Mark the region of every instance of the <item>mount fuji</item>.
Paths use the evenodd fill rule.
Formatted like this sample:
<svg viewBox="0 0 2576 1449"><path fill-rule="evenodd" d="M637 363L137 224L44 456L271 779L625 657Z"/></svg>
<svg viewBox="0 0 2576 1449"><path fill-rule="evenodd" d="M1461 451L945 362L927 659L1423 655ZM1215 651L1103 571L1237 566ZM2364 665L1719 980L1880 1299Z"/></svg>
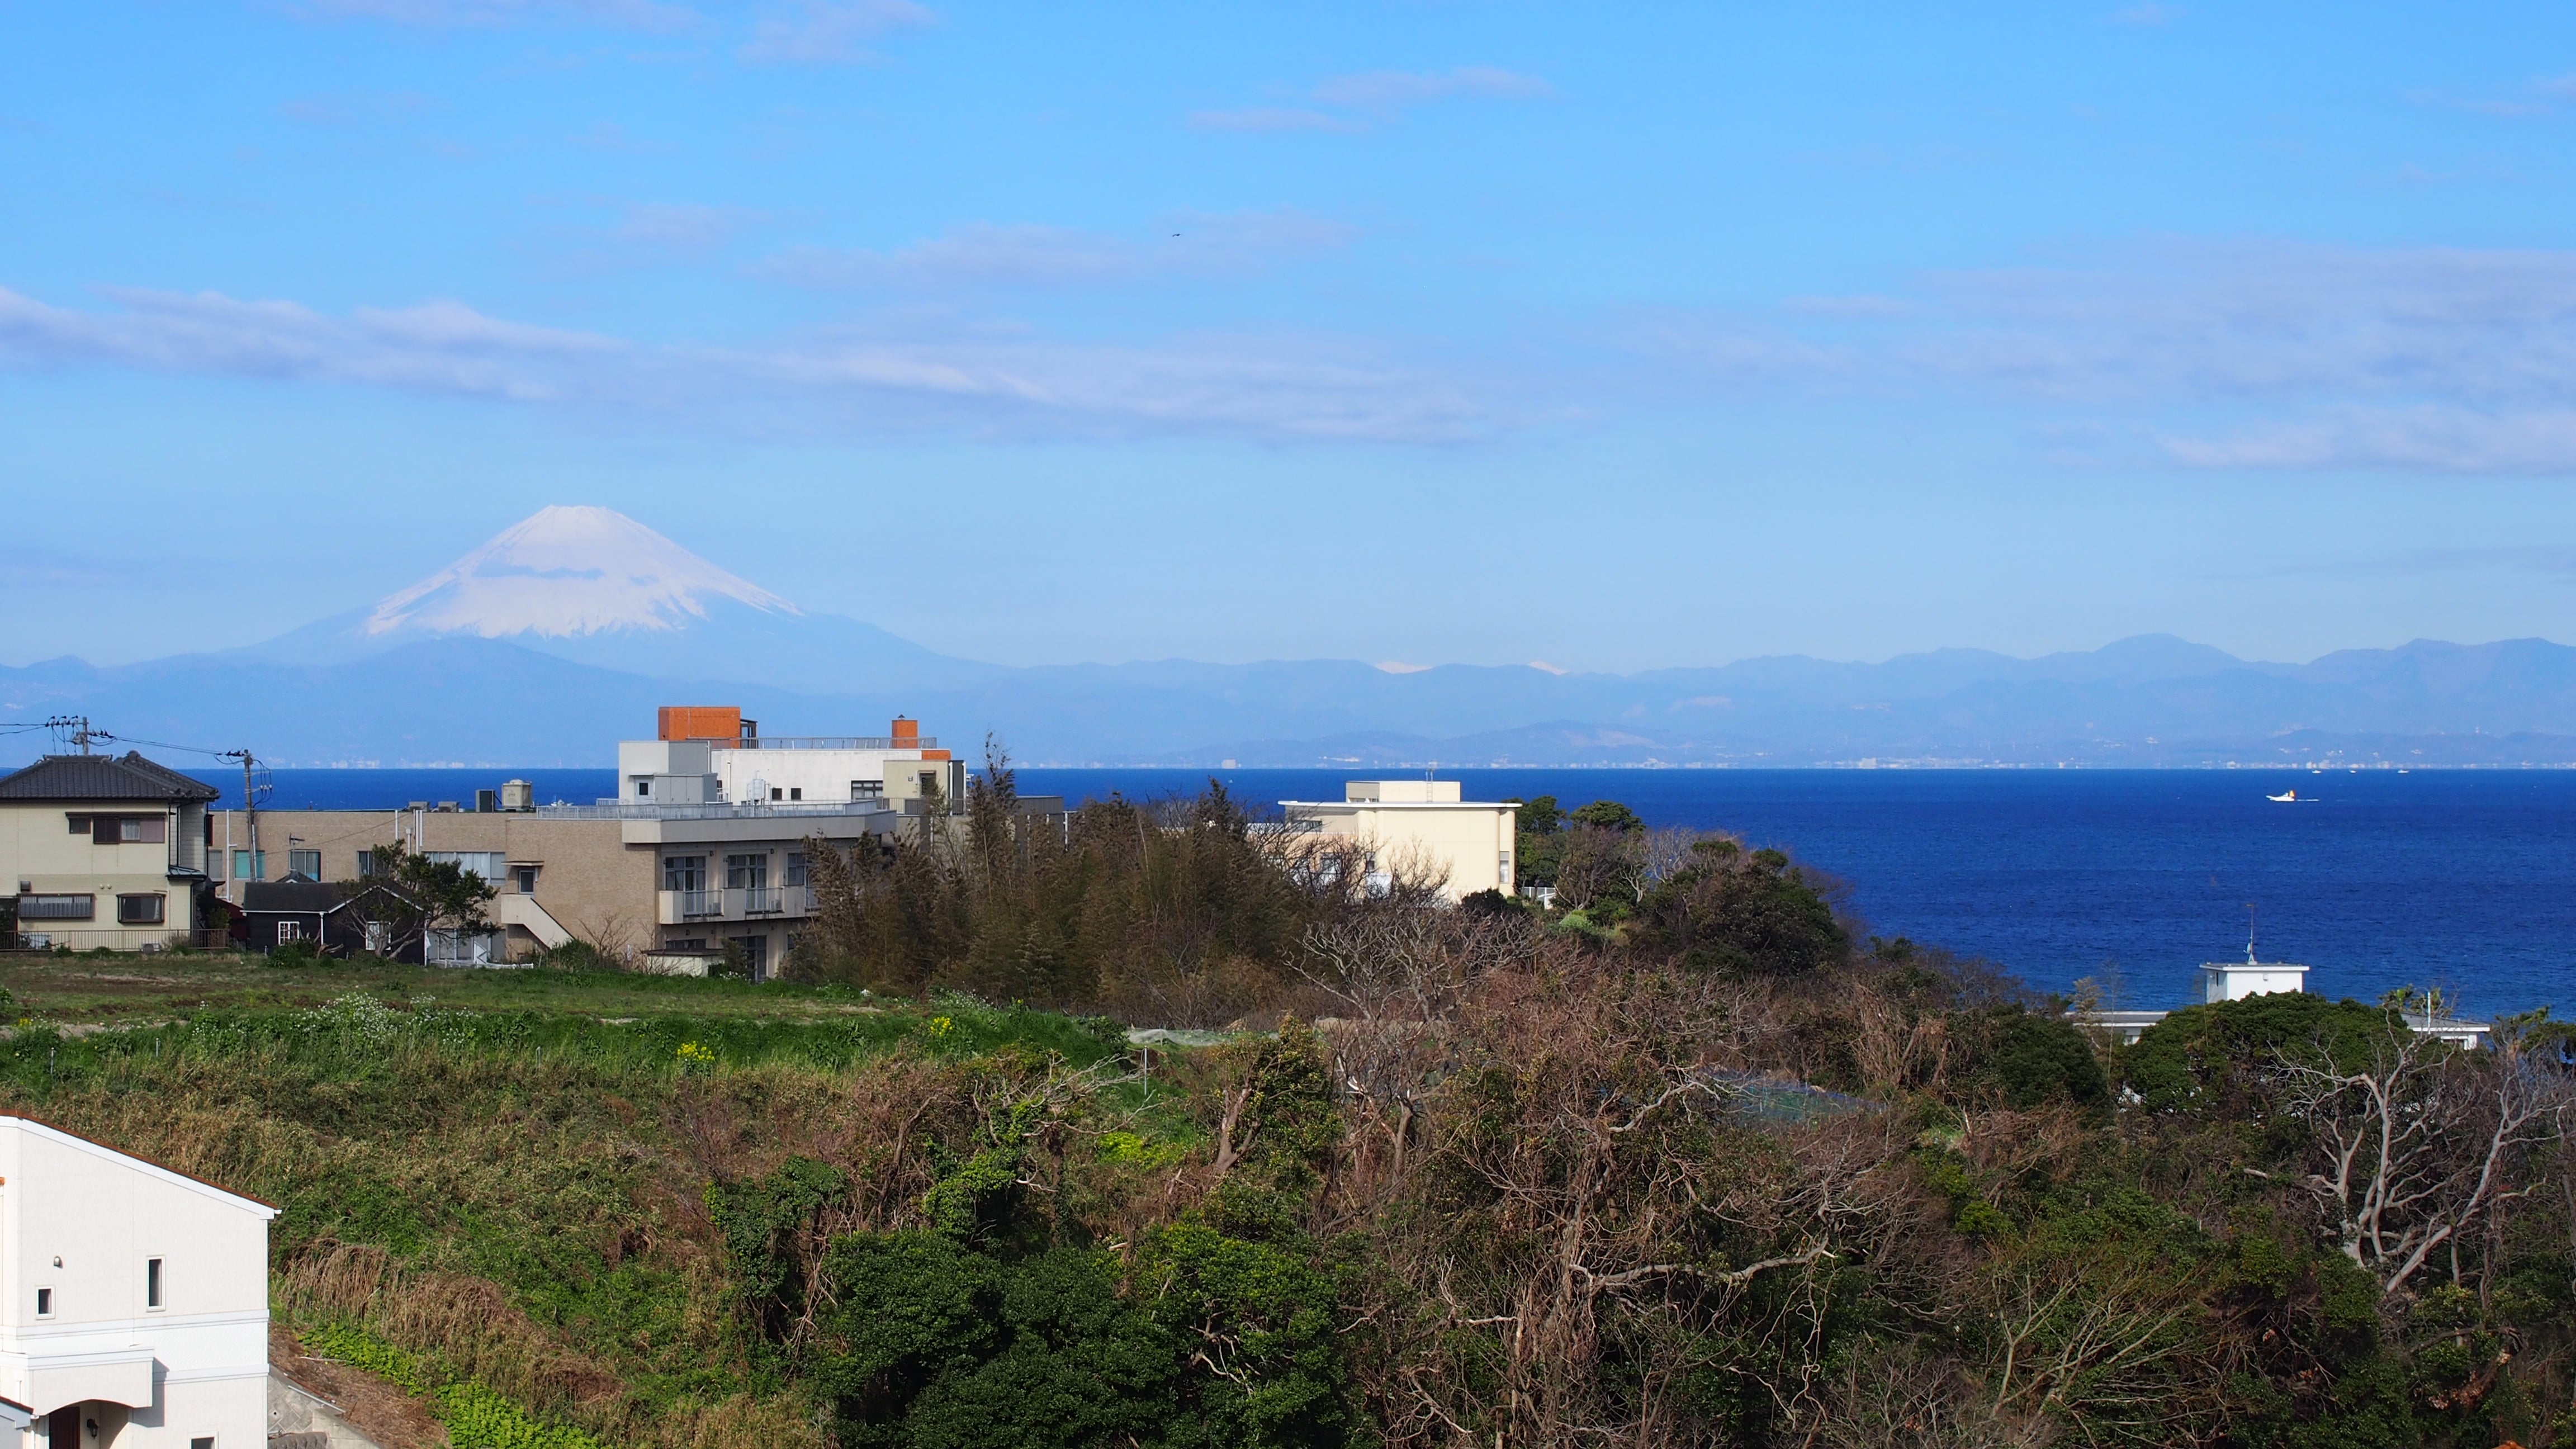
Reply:
<svg viewBox="0 0 2576 1449"><path fill-rule="evenodd" d="M549 505L437 571L367 607L331 617L238 652L242 657L298 665L343 664L429 641L496 640L577 663L657 678L702 680L829 694L961 685L996 673L993 667L945 657L869 623L812 613L698 556L657 531L608 508Z"/></svg>
<svg viewBox="0 0 2576 1449"><path fill-rule="evenodd" d="M100 669L69 656L0 671L0 723L79 713L120 736L252 749L275 764L471 762L507 766L602 764L616 741L648 730L657 703L739 703L773 735L869 733L900 712L969 751L989 730L1029 763L1281 766L1717 764L1783 766L1870 762L2166 766L2250 763L2576 764L2576 650L2538 639L2345 651L2301 665L2250 662L2169 636L2137 636L2094 651L2026 659L1962 648L1849 664L1792 656L1624 675L1560 673L1542 666L1445 666L1397 671L1345 660L1004 667L945 656L858 620L810 612L604 507L546 507L430 575L369 605L248 647ZM20 731L0 738L0 752L30 756L44 736Z"/></svg>

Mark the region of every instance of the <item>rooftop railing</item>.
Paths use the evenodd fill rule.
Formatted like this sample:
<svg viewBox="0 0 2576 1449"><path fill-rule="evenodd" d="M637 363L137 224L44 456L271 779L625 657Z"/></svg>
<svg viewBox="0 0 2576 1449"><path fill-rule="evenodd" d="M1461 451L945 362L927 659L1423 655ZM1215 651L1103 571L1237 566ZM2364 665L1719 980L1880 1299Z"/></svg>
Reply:
<svg viewBox="0 0 2576 1449"><path fill-rule="evenodd" d="M923 735L916 737L875 736L869 737L807 737L765 736L745 738L737 741L715 741L719 747L770 750L886 750L924 748L938 748L937 737Z"/></svg>
<svg viewBox="0 0 2576 1449"><path fill-rule="evenodd" d="M604 799L590 806L558 804L541 807L532 813L542 818L562 819L705 820L837 817L865 815L885 811L889 808L882 799L796 802L714 802L702 804L654 803Z"/></svg>

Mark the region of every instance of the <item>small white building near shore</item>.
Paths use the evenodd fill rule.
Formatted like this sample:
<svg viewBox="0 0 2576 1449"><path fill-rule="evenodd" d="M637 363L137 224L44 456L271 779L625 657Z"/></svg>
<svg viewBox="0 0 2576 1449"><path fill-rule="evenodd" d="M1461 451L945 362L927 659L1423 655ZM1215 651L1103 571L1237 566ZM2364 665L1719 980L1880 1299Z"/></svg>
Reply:
<svg viewBox="0 0 2576 1449"><path fill-rule="evenodd" d="M29 1118L0 1115L0 1371L0 1424L26 1431L31 1449L261 1449L267 1437L268 1329L267 1228L276 1208Z"/></svg>
<svg viewBox="0 0 2576 1449"><path fill-rule="evenodd" d="M1462 801L1459 782L1430 780L1346 781L1345 800L1337 802L1281 801L1288 824L1357 843L1365 852L1371 888L1379 888L1399 868L1446 875L1439 894L1450 903L1485 889L1515 895L1516 804Z"/></svg>

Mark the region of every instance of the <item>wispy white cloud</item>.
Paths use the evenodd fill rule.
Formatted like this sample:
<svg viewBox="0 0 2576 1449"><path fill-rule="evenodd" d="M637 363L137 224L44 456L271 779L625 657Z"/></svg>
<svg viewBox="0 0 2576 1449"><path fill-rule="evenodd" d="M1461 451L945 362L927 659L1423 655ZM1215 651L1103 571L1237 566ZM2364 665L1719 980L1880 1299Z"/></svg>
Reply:
<svg viewBox="0 0 2576 1449"><path fill-rule="evenodd" d="M1305 96L1313 105L1261 106L1193 111L1187 120L1193 129L1257 132L1298 131L1353 133L1370 129L1372 123L1389 120L1408 107L1457 98L1530 99L1554 95L1553 88L1542 79L1492 66L1463 66L1444 71L1371 71L1331 77L1313 86Z"/></svg>
<svg viewBox="0 0 2576 1449"><path fill-rule="evenodd" d="M2273 576L2328 575L2351 577L2412 577L2444 572L2508 570L2576 579L2576 548L2547 545L2522 546L2417 548L2375 557L2286 565L2266 571Z"/></svg>
<svg viewBox="0 0 2576 1449"><path fill-rule="evenodd" d="M1490 66L1466 66L1442 72L1373 71L1331 78L1317 85L1311 94L1320 103L1383 112L1452 97L1537 98L1553 94L1552 88L1543 80Z"/></svg>
<svg viewBox="0 0 2576 1449"><path fill-rule="evenodd" d="M316 20L364 20L429 28L496 28L533 25L588 26L663 34L691 34L716 43L733 43L736 57L748 63L839 64L874 59L869 43L891 32L932 24L936 14L918 0L754 0L750 3L682 3L678 0L289 0L291 12Z"/></svg>
<svg viewBox="0 0 2576 1449"><path fill-rule="evenodd" d="M2576 409L2546 408L2518 411L2491 411L2449 406L2424 405L2391 407L2348 406L2329 410L2324 416L2261 424L2213 436L2168 435L2159 440L2173 458L2196 467L2305 470L2338 467L2388 468L2423 472L2530 474L2576 473Z"/></svg>
<svg viewBox="0 0 2576 1449"><path fill-rule="evenodd" d="M280 116L304 124L325 127L348 127L416 112L424 106L426 98L415 92L384 93L345 91L306 95L281 103L277 109Z"/></svg>
<svg viewBox="0 0 2576 1449"><path fill-rule="evenodd" d="M1033 225L972 225L891 251L798 248L769 259L755 269L759 274L795 285L823 288L906 286L963 287L1038 287L1124 283L1171 276L1246 274L1285 259L1344 247L1356 233L1349 225L1291 210L1218 214L1178 213L1146 234L1133 236Z"/></svg>
<svg viewBox="0 0 2576 1449"><path fill-rule="evenodd" d="M865 43L886 32L931 24L934 13L914 0L794 0L790 13L761 19L739 54L747 61L779 63L846 63L873 58Z"/></svg>
<svg viewBox="0 0 2576 1449"><path fill-rule="evenodd" d="M737 347L654 345L498 318L450 300L333 316L290 302L121 289L107 293L112 310L68 309L0 288L0 368L45 369L97 366L296 382L357 385L539 406L622 410L685 425L786 432L951 430L1044 435L1207 433L1270 440L1445 444L1487 436L1511 423L1498 387L1458 371L1409 362L1373 345L1332 337L1203 335L1116 346L1034 340L826 333Z"/></svg>
<svg viewBox="0 0 2576 1449"><path fill-rule="evenodd" d="M318 18L359 18L432 27L490 27L532 22L574 22L664 32L688 28L699 20L695 10L663 0L302 0L292 8Z"/></svg>
<svg viewBox="0 0 2576 1449"><path fill-rule="evenodd" d="M1355 119L1312 109L1288 107L1248 107L1228 110L1203 110L1190 113L1188 122L1192 129L1245 132L1310 131L1348 133L1365 130L1367 125Z"/></svg>
<svg viewBox="0 0 2576 1449"><path fill-rule="evenodd" d="M1805 298L1770 316L1665 313L1638 322L1635 344L1706 385L1844 390L1967 388L2011 404L2124 418L2164 456L2191 466L2245 468L2380 467L2413 471L2576 472L2576 303L2576 252L2440 249L2373 251L2289 244L2169 245L2102 253L2054 264L1929 275L1886 305L1822 310Z"/></svg>
<svg viewBox="0 0 2576 1449"><path fill-rule="evenodd" d="M644 202L601 197L555 197L548 203L576 215L591 213L586 219L553 225L533 235L524 243L533 260L549 274L570 278L594 277L634 269L701 263L720 252L746 232L769 220L767 213L743 207L675 202Z"/></svg>

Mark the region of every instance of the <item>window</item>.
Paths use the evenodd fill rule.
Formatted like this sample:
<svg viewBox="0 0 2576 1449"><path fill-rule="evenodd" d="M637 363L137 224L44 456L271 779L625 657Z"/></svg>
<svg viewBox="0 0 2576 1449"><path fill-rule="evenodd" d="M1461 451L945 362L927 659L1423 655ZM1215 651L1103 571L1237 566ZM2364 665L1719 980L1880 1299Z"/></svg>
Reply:
<svg viewBox="0 0 2576 1449"><path fill-rule="evenodd" d="M884 784L882 780L852 780L850 784L850 795L853 800L882 798L884 792Z"/></svg>
<svg viewBox="0 0 2576 1449"><path fill-rule="evenodd" d="M527 895L535 894L539 867L532 865L520 865L512 867L515 889L518 894Z"/></svg>
<svg viewBox="0 0 2576 1449"><path fill-rule="evenodd" d="M365 948L369 953L381 956L390 951L392 939L392 923L388 921L367 921L364 927Z"/></svg>
<svg viewBox="0 0 2576 1449"><path fill-rule="evenodd" d="M773 801L779 801L784 799L784 793L782 789L778 787L771 787L769 791L769 799Z"/></svg>
<svg viewBox="0 0 2576 1449"><path fill-rule="evenodd" d="M937 772L919 772L918 778L919 790L922 795L927 796L934 794L938 791Z"/></svg>
<svg viewBox="0 0 2576 1449"><path fill-rule="evenodd" d="M372 878L376 874L375 863L375 852L371 850L361 850L356 853L357 871L358 877L362 879Z"/></svg>
<svg viewBox="0 0 2576 1449"><path fill-rule="evenodd" d="M649 797L651 793L651 780L644 778L640 778L635 781L635 795L640 798Z"/></svg>
<svg viewBox="0 0 2576 1449"><path fill-rule="evenodd" d="M166 840L167 816L128 816L99 815L89 817L93 844L162 843Z"/></svg>
<svg viewBox="0 0 2576 1449"><path fill-rule="evenodd" d="M706 889L706 857L702 855L670 856L664 858L662 890L670 891L695 892Z"/></svg>
<svg viewBox="0 0 2576 1449"><path fill-rule="evenodd" d="M735 854L726 856L726 888L731 889L764 889L768 886L769 858L766 852L755 854Z"/></svg>
<svg viewBox="0 0 2576 1449"><path fill-rule="evenodd" d="M122 894L117 897L118 921L120 925L155 925L164 922L166 897L158 893L146 894Z"/></svg>
<svg viewBox="0 0 2576 1449"><path fill-rule="evenodd" d="M54 1312L53 1301L53 1290L49 1287L41 1287L36 1290L36 1316L40 1318L52 1317Z"/></svg>
<svg viewBox="0 0 2576 1449"><path fill-rule="evenodd" d="M232 853L231 880L262 880L266 879L265 866L265 852L245 849L235 849Z"/></svg>
<svg viewBox="0 0 2576 1449"><path fill-rule="evenodd" d="M20 920L91 920L94 916L95 898L88 894L22 894L18 898L17 914Z"/></svg>
<svg viewBox="0 0 2576 1449"><path fill-rule="evenodd" d="M768 938L764 935L747 935L728 938L728 944L738 949L747 969L750 979L756 982L766 980Z"/></svg>
<svg viewBox="0 0 2576 1449"><path fill-rule="evenodd" d="M148 1310L157 1310L163 1308L163 1259L156 1257L147 1259L145 1279L145 1305Z"/></svg>
<svg viewBox="0 0 2576 1449"><path fill-rule="evenodd" d="M459 852L432 851L424 853L424 859L431 864L456 864L487 882L498 882L506 878L506 855L501 852Z"/></svg>
<svg viewBox="0 0 2576 1449"><path fill-rule="evenodd" d="M321 872L321 853L317 850L291 849L288 853L290 874L311 881L319 881Z"/></svg>
<svg viewBox="0 0 2576 1449"><path fill-rule="evenodd" d="M792 851L786 853L784 865L785 884L791 887L801 887L810 885L809 864L806 852Z"/></svg>
<svg viewBox="0 0 2576 1449"><path fill-rule="evenodd" d="M788 794L788 798L792 801L801 801L802 797L802 792L801 787L790 787Z"/></svg>
<svg viewBox="0 0 2576 1449"><path fill-rule="evenodd" d="M67 817L70 834L81 835L90 834L92 829L90 816L83 814L72 814Z"/></svg>
<svg viewBox="0 0 2576 1449"><path fill-rule="evenodd" d="M190 1439L190 1449L215 1449L216 1441L215 1436L197 1436Z"/></svg>
<svg viewBox="0 0 2576 1449"><path fill-rule="evenodd" d="M302 921L290 920L279 920L276 925L276 940L282 943L304 938L304 929Z"/></svg>

